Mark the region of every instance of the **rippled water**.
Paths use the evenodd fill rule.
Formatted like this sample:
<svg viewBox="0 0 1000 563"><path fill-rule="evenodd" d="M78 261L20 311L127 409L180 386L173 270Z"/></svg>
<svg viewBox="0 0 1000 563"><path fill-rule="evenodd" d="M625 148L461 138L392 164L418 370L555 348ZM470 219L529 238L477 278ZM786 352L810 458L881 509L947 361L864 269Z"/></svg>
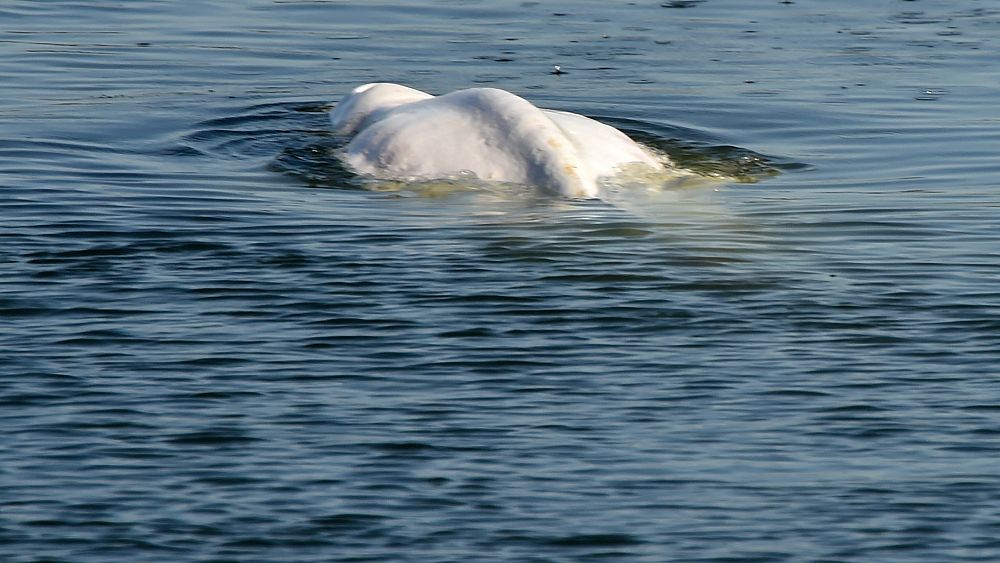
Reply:
<svg viewBox="0 0 1000 563"><path fill-rule="evenodd" d="M0 560L17 561L994 561L1000 558L1000 188L1000 99L996 93L1000 8L985 0L697 1L684 2L431 0L404 2L257 0L222 2L11 0L0 6L0 264L0 422ZM370 186L330 160L326 110L353 86L374 80L399 82L437 93L484 83L514 91L545 107L584 113L621 127L702 173L739 179L656 191L624 189L601 201L565 200L507 187Z"/></svg>

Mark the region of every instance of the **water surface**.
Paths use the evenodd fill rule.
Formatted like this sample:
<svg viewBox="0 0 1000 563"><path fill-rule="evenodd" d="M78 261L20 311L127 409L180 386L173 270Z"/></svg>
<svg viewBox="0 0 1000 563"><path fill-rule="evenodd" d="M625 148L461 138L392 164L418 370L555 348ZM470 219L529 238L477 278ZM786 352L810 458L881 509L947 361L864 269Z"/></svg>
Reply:
<svg viewBox="0 0 1000 563"><path fill-rule="evenodd" d="M1000 217L997 64L1000 11L985 0L796 2L418 1L79 2L13 0L0 7L0 228L0 371L0 559L7 561L991 561L1000 558L1000 386ZM477 84L505 88L546 107L587 114L622 128L702 171L743 179L655 192L628 189L600 201L564 200L517 189L371 190L331 160L325 111L353 86L374 80L399 82L437 94Z"/></svg>

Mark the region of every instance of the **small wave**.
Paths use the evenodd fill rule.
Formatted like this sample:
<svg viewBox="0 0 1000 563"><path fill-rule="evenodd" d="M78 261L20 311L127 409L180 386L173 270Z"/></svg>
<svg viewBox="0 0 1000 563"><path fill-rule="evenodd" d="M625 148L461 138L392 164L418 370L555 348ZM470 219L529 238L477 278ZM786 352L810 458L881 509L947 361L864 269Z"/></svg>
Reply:
<svg viewBox="0 0 1000 563"><path fill-rule="evenodd" d="M241 159L272 158L288 147L304 147L330 136L326 115L329 105L324 102L279 102L251 106L234 115L222 116L200 122L179 140L180 148L208 156L217 156Z"/></svg>

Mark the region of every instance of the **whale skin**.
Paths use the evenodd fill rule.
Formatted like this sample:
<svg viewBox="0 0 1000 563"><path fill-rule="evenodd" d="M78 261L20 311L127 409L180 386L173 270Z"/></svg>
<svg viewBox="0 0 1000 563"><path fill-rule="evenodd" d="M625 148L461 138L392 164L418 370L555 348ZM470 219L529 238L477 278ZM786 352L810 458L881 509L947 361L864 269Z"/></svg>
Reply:
<svg viewBox="0 0 1000 563"><path fill-rule="evenodd" d="M436 96L402 85L387 83L370 83L355 88L329 113L334 133L351 138L339 155L353 171L379 179L413 181L451 178L472 173L481 180L531 185L556 194L574 198L594 198L599 196L600 178L615 176L624 166L638 163L658 171L669 165L665 157L656 155L615 128L578 114L539 108L515 94L496 88L471 88Z"/></svg>

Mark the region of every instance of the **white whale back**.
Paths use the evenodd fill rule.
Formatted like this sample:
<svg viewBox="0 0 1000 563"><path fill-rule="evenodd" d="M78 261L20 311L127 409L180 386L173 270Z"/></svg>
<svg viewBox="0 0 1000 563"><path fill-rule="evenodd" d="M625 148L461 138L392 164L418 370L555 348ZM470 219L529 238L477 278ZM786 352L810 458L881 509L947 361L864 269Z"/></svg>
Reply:
<svg viewBox="0 0 1000 563"><path fill-rule="evenodd" d="M661 161L616 129L577 114L539 109L526 100L506 91L492 88L478 88L462 90L436 97L404 86L380 83L357 87L330 114L335 133L353 136L342 156L350 166L359 172L383 179L422 180L449 177L471 172L483 180L535 185L571 197L598 197L598 178L612 175L624 164L641 163L656 169L662 168Z"/></svg>

